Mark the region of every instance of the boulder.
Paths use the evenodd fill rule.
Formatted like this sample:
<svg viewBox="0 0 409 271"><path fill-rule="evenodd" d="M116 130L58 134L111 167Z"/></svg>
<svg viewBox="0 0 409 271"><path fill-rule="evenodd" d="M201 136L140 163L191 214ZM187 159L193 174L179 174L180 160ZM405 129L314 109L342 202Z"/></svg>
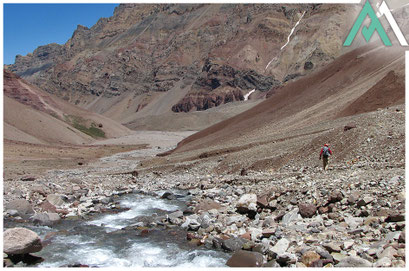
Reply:
<svg viewBox="0 0 409 271"><path fill-rule="evenodd" d="M386 257L384 257L380 259L374 263L374 267L378 267L376 268L383 267L390 267L392 266L392 262L390 258Z"/></svg>
<svg viewBox="0 0 409 271"><path fill-rule="evenodd" d="M257 196L257 205L261 207L262 208L268 208L269 206L268 195L259 195L261 196Z"/></svg>
<svg viewBox="0 0 409 271"><path fill-rule="evenodd" d="M405 221L405 214L403 213L396 212L392 212L386 219L385 221L388 222L398 222Z"/></svg>
<svg viewBox="0 0 409 271"><path fill-rule="evenodd" d="M291 264L295 264L297 260L297 256L294 254L290 254L292 253L285 252L285 253L278 255L277 256L276 260L280 265L281 266L287 266Z"/></svg>
<svg viewBox="0 0 409 271"><path fill-rule="evenodd" d="M171 219L182 218L183 216L183 212L179 210L179 211L174 212L169 214L168 217L171 221Z"/></svg>
<svg viewBox="0 0 409 271"><path fill-rule="evenodd" d="M239 213L243 213L256 212L257 210L257 195L255 194L245 194L241 196L236 206L237 210Z"/></svg>
<svg viewBox="0 0 409 271"><path fill-rule="evenodd" d="M335 267L372 267L372 263L367 260L361 258L357 256L348 256L343 259L337 264L336 263Z"/></svg>
<svg viewBox="0 0 409 271"><path fill-rule="evenodd" d="M51 226L56 224L60 222L61 218L60 217L57 213L37 213L31 217L34 223L46 226Z"/></svg>
<svg viewBox="0 0 409 271"><path fill-rule="evenodd" d="M357 202L357 206L359 207L368 205L370 203L374 200L374 198L367 196L365 196L365 197L361 199Z"/></svg>
<svg viewBox="0 0 409 271"><path fill-rule="evenodd" d="M261 267L263 264L264 259L262 254L257 252L253 252L241 250L239 250L233 254L231 258L227 261L226 265L230 267Z"/></svg>
<svg viewBox="0 0 409 271"><path fill-rule="evenodd" d="M18 227L16 228L7 229L3 234L3 245L4 245L3 249L4 253L9 254L7 255L14 254L24 254L38 252L42 249L42 245L40 237L34 232L28 229Z"/></svg>
<svg viewBox="0 0 409 271"><path fill-rule="evenodd" d="M247 241L245 239L238 237L236 238L231 238L222 241L222 245L221 246L224 250L233 252L241 250L243 246Z"/></svg>
<svg viewBox="0 0 409 271"><path fill-rule="evenodd" d="M326 243L322 245L329 253L336 252L341 252L341 249L339 245L332 242L328 243Z"/></svg>
<svg viewBox="0 0 409 271"><path fill-rule="evenodd" d="M46 200L47 201L42 202L39 206L43 212L55 213L57 209L56 207Z"/></svg>
<svg viewBox="0 0 409 271"><path fill-rule="evenodd" d="M317 207L313 204L304 203L300 203L299 205L298 203L299 212L302 217L307 218L305 217L309 218L315 215L317 211Z"/></svg>
<svg viewBox="0 0 409 271"><path fill-rule="evenodd" d="M302 255L301 260L304 265L308 267L311 267L313 262L314 262L320 259L320 255L318 254L314 251L307 251Z"/></svg>
<svg viewBox="0 0 409 271"><path fill-rule="evenodd" d="M329 197L328 200L329 203L335 203L340 201L343 199L343 195L342 192L337 190L337 191L332 192Z"/></svg>
<svg viewBox="0 0 409 271"><path fill-rule="evenodd" d="M290 243L288 239L282 238L271 248L270 249L272 252L278 255L285 253L288 248Z"/></svg>
<svg viewBox="0 0 409 271"><path fill-rule="evenodd" d="M218 210L218 209L222 208L222 205L219 203L210 199L206 199L199 201L199 203L195 206L194 211L196 213L198 213L200 211L208 211L214 209Z"/></svg>
<svg viewBox="0 0 409 271"><path fill-rule="evenodd" d="M290 223L298 220L299 218L298 210L300 209L296 208L287 213L283 216L282 221L281 223L285 226L286 226Z"/></svg>
<svg viewBox="0 0 409 271"><path fill-rule="evenodd" d="M176 196L170 192L165 192L161 197L161 199L165 199L172 200L176 199Z"/></svg>
<svg viewBox="0 0 409 271"><path fill-rule="evenodd" d="M241 215L235 215L231 216L226 217L225 221L227 227L228 226L229 226L233 224L238 224L236 223L244 222L246 219L246 217Z"/></svg>
<svg viewBox="0 0 409 271"><path fill-rule="evenodd" d="M62 206L65 202L64 197L63 195L55 194L51 194L47 196L47 201L53 205L58 207Z"/></svg>
<svg viewBox="0 0 409 271"><path fill-rule="evenodd" d="M27 217L30 215L35 213L32 206L30 204L27 200L23 199L18 199L10 202L6 205L6 211L11 210L16 210L18 214L19 215L23 217Z"/></svg>

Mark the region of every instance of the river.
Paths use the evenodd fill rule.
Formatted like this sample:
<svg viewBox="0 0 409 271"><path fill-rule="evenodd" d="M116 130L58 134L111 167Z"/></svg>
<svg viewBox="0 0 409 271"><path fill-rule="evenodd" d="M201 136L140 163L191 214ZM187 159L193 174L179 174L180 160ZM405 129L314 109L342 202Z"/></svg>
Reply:
<svg viewBox="0 0 409 271"><path fill-rule="evenodd" d="M191 244L186 239L186 231L177 226L171 228L161 225L147 229L135 227L139 221L158 215L163 215L179 210L184 210L189 196L184 192L180 192L176 200L161 199L157 196L150 196L139 194L129 194L121 197L119 201L120 206L129 210L113 214L100 214L93 217L89 220L64 220L60 223L52 227L29 225L24 226L36 232L44 240L46 236L53 236L44 248L34 255L44 258L43 262L36 266L41 267L63 267L81 264L92 267L226 267L225 263L231 254ZM5 221L4 228L23 225L16 224Z"/></svg>

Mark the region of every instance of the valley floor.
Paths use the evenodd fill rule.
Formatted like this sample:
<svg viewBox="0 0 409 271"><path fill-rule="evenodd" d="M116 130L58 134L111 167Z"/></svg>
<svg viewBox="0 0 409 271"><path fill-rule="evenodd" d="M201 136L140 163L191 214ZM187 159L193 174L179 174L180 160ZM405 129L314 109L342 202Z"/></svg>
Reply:
<svg viewBox="0 0 409 271"><path fill-rule="evenodd" d="M33 145L23 146L10 142L5 143L5 168L4 195L5 217L13 217L11 202L17 199L27 199L36 212L48 211L44 202L54 199L49 195L63 195L56 210L62 218L76 219L83 218L110 208L115 208L115 197L127 193L151 194L156 191L176 189L190 190L192 197L188 211L163 217L153 217L145 225L181 226L188 231L188 240L197 244L233 252L242 247L254 257L261 253L267 266L356 266L371 267L390 266L405 267L405 176L403 127L404 123L403 105L358 116L354 120L357 127L352 129L353 134L340 134L337 127L332 130L309 134L308 143L303 150L311 153L303 159L296 155L280 161L280 167L250 168L247 163L240 164L246 171L221 172L217 165L228 159L229 153L200 156L204 150L191 154L159 157L155 155L173 149L177 143L192 132L136 132L129 137L112 139L91 146L48 149ZM347 148L349 144L363 146L355 152L351 150L333 158L328 172L322 171L318 153L312 153L309 143L329 139L331 135L337 138L334 144ZM294 144L297 138L285 136L286 140L264 143L285 149L285 144ZM248 150L244 148L233 151L235 157L245 162L249 159ZM30 168L42 169L34 180L20 178L25 174L31 173ZM256 144L250 147L259 152L266 146ZM232 258L229 265L240 264L240 254L238 259ZM58 153L64 154L60 159L50 159ZM77 165L80 158L84 160L83 165ZM36 159L29 160L28 152ZM18 175L19 170L25 171L23 175Z"/></svg>

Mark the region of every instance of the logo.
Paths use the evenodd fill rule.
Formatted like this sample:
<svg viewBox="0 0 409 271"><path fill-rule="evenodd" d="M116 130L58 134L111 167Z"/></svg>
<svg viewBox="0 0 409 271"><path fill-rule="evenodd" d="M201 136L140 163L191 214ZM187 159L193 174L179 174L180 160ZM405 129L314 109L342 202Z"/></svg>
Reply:
<svg viewBox="0 0 409 271"><path fill-rule="evenodd" d="M364 26L362 29L362 33L366 41L368 42L374 33L376 31L377 31L381 39L386 46L391 46L392 44L383 27L377 15L370 4L368 0L367 0L363 8L344 43L344 46L350 46L362 25L366 17L369 16L371 20L369 27ZM384 14L397 38L402 46L409 46L405 38L396 22L385 1L383 1L379 8L379 18Z"/></svg>

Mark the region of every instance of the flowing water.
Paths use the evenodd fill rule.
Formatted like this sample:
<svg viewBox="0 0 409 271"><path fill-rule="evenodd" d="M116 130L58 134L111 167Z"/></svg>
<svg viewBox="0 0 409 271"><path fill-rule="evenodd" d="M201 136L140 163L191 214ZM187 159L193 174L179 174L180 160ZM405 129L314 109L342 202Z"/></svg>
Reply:
<svg viewBox="0 0 409 271"><path fill-rule="evenodd" d="M90 220L65 221L53 227L39 226L24 226L36 232L44 240L47 234L54 235L49 243L40 252L33 254L44 258L45 260L37 266L42 267L59 267L80 264L92 267L116 267L120 266L129 267L225 267L226 262L230 255L221 251L211 250L188 243L186 239L186 232L178 227L170 228L159 226L152 229L148 232L129 227L144 219L159 215L164 215L168 213L186 208L185 202L188 196L181 196L176 200L169 200L137 194L132 194L121 197L120 206L130 210L114 214L102 214L94 217Z"/></svg>

